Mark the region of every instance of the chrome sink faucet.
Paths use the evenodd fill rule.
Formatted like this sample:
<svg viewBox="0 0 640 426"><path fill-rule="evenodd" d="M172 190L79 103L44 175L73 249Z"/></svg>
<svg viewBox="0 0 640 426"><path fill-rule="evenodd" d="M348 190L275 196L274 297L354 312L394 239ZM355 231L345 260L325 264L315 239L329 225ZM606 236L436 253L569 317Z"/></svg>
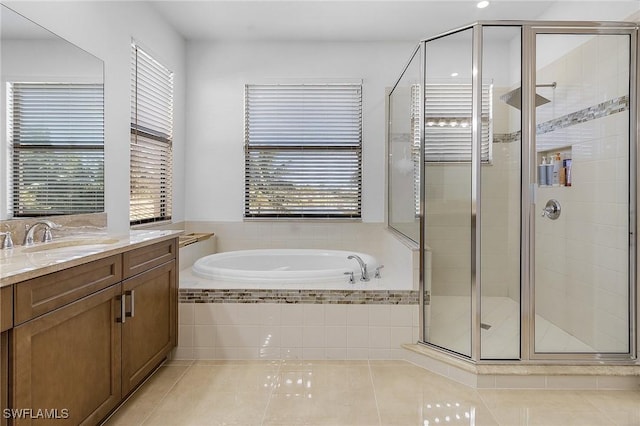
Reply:
<svg viewBox="0 0 640 426"><path fill-rule="evenodd" d="M360 281L368 282L370 279L367 269L367 265L362 259L362 258L356 255L350 255L346 258L349 259L355 259L359 264L361 270L361 274Z"/></svg>
<svg viewBox="0 0 640 426"><path fill-rule="evenodd" d="M1 249L10 249L14 247L14 244L11 236L11 232L9 231L5 231L7 232L0 232L0 236L4 236L3 242L1 246Z"/></svg>
<svg viewBox="0 0 640 426"><path fill-rule="evenodd" d="M60 227L60 225L54 223L48 220L40 220L27 227L26 231L23 246L30 246L34 244L34 234L36 229L39 225L43 225L45 228L43 233L42 242L50 242L53 238L51 233L51 229Z"/></svg>

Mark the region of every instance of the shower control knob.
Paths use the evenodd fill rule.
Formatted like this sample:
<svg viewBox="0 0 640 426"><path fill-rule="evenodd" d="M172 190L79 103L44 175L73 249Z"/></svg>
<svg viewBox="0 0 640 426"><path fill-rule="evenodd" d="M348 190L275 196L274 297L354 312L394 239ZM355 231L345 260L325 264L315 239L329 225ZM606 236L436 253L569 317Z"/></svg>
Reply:
<svg viewBox="0 0 640 426"><path fill-rule="evenodd" d="M561 211L561 207L559 202L554 199L550 199L552 200L548 200L542 212L541 217L547 217L552 220L556 220L560 215Z"/></svg>

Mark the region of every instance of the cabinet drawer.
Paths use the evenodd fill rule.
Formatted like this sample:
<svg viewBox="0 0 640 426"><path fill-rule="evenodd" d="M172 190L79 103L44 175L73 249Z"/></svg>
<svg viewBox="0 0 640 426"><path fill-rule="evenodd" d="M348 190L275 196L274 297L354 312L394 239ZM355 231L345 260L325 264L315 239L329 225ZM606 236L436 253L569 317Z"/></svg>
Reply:
<svg viewBox="0 0 640 426"><path fill-rule="evenodd" d="M126 252L123 255L123 278L128 278L138 274L162 264L170 261L176 258L176 239L174 238Z"/></svg>
<svg viewBox="0 0 640 426"><path fill-rule="evenodd" d="M61 271L25 281L14 286L14 300L15 326L65 305L119 282L122 278L122 263L120 254L98 260Z"/></svg>

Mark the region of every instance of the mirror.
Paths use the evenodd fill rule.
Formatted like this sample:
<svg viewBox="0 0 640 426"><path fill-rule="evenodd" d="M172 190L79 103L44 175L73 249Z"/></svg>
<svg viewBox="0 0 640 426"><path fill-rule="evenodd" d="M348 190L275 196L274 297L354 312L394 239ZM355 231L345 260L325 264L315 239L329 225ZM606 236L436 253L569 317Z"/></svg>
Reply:
<svg viewBox="0 0 640 426"><path fill-rule="evenodd" d="M104 65L101 60L27 19L4 5L0 5L0 177L0 220L27 217L104 212Z"/></svg>

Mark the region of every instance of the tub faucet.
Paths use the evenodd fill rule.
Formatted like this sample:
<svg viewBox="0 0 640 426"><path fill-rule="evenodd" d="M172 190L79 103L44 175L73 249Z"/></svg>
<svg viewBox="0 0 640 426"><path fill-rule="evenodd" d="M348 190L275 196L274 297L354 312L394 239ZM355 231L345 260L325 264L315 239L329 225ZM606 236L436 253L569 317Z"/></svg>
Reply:
<svg viewBox="0 0 640 426"><path fill-rule="evenodd" d="M355 259L359 264L361 270L361 274L360 281L368 282L370 280L367 269L367 265L359 256L355 255L350 255L346 258L349 259Z"/></svg>
<svg viewBox="0 0 640 426"><path fill-rule="evenodd" d="M39 225L43 225L45 227L42 239L42 242L48 242L52 241L51 228L60 228L60 225L54 223L48 220L39 220L27 228L23 245L26 246L30 246L34 244L34 234L36 229Z"/></svg>

